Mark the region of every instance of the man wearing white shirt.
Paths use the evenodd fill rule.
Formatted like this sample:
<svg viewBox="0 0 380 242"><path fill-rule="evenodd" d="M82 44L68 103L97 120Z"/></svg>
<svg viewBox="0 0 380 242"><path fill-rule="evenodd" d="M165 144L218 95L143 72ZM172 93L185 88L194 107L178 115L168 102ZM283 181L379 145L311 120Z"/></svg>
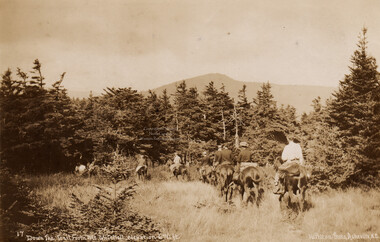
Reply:
<svg viewBox="0 0 380 242"><path fill-rule="evenodd" d="M177 154L179 153L175 152L174 155L175 156L173 162L175 164L182 164L182 162L181 157Z"/></svg>
<svg viewBox="0 0 380 242"><path fill-rule="evenodd" d="M181 166L182 162L182 160L180 156L179 156L177 152L175 152L174 155L173 163L170 167L170 170L173 171L176 169L177 169Z"/></svg>
<svg viewBox="0 0 380 242"><path fill-rule="evenodd" d="M281 158L284 162L278 169L278 171L275 176L275 185L278 189L273 193L278 194L282 194L284 189L279 183L279 179L284 177L285 173L286 170L294 164L304 165L304 160L301 147L299 143L295 143L294 141L294 137L289 137L288 140L289 144L284 147Z"/></svg>
<svg viewBox="0 0 380 242"><path fill-rule="evenodd" d="M282 153L282 160L286 162L295 162L301 165L304 165L304 161L302 151L300 144L296 143L295 144L293 140L289 140L289 144L285 146L285 147Z"/></svg>

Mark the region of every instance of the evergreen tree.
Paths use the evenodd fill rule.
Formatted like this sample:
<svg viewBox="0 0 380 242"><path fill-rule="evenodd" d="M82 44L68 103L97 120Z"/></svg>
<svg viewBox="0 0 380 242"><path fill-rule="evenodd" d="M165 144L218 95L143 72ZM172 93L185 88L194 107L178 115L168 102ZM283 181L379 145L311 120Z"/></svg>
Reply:
<svg viewBox="0 0 380 242"><path fill-rule="evenodd" d="M137 151L142 143L140 140L144 135L144 130L147 126L146 113L146 107L144 104L144 100L143 96L131 88L107 88L106 92L101 99L101 106L103 118L107 121L110 127L108 131L108 143L113 145L111 149L116 150L118 146L127 154L132 154Z"/></svg>
<svg viewBox="0 0 380 242"><path fill-rule="evenodd" d="M246 86L245 83L240 91L239 89L238 97L238 101L236 105L237 113L239 128L240 128L239 132L239 136L242 136L248 128L252 116L250 112L251 107L251 103L249 102L247 97L246 94Z"/></svg>
<svg viewBox="0 0 380 242"><path fill-rule="evenodd" d="M60 79L55 83L51 89L46 89L43 75L41 69L41 63L37 60L35 60L31 78L19 69L17 71L17 76L21 78L21 81L14 81L9 70L3 76L1 84L1 109L3 117L2 121L1 138L1 144L2 160L7 162L8 166L15 169L20 169L24 168L33 172L55 171L68 169L72 168L73 145L71 141L77 121L74 117L71 101L67 96L66 91L61 84L63 80L64 74L62 74Z"/></svg>
<svg viewBox="0 0 380 242"><path fill-rule="evenodd" d="M222 86L220 91L217 90L212 81L206 87L203 92L204 98L202 102L205 116L204 117L204 131L207 135L207 139L204 141L209 141L213 140L219 143L227 142L231 140L234 136L234 132L235 126L233 117L234 113L234 106L233 101L229 95L225 90L224 85Z"/></svg>
<svg viewBox="0 0 380 242"><path fill-rule="evenodd" d="M327 122L329 114L327 108L321 104L321 99L319 97L313 100L313 111L308 114L303 115L301 128L303 148L306 163L311 164L314 168L311 182L316 189L323 190L330 188L346 187L349 183L348 181L350 176L354 173L354 167L351 158L355 158L355 153L351 151L344 151L343 143L339 137L340 135L338 127L330 126Z"/></svg>
<svg viewBox="0 0 380 242"><path fill-rule="evenodd" d="M177 141L175 138L176 128L175 119L174 108L170 101L170 98L168 94L166 89L164 89L160 97L159 96L159 100L161 107L161 125L166 128L165 134L162 138L161 143L161 150L160 152L162 157L160 157L161 162L166 162L168 158L164 155L174 152L173 146L174 148Z"/></svg>
<svg viewBox="0 0 380 242"><path fill-rule="evenodd" d="M370 186L375 184L379 185L378 173L380 166L380 153L378 137L380 128L380 123L378 122L379 98L379 73L377 70L376 59L371 56L367 53L367 36L366 38L367 29L363 28L357 45L358 47L351 58L350 74L346 75L343 81L340 81L339 90L334 93L334 98L329 106L330 123L340 129L340 137L344 142L344 147L347 151L353 149L360 158L353 160L355 164L355 174L351 177L351 181L356 184L365 184Z"/></svg>
<svg viewBox="0 0 380 242"><path fill-rule="evenodd" d="M225 87L223 83L221 89L218 95L218 104L220 111L220 123L222 124L221 129L219 128L221 134L223 134L222 138L223 142L231 141L234 136L235 132L233 132L235 128L234 119L233 120L234 110L234 102L233 100L225 90Z"/></svg>
<svg viewBox="0 0 380 242"><path fill-rule="evenodd" d="M218 129L220 120L219 115L220 115L219 110L218 97L218 90L214 87L214 82L210 82L205 88L203 92L202 106L205 126L203 131L205 134L205 141L215 140L220 143L220 137L218 134Z"/></svg>
<svg viewBox="0 0 380 242"><path fill-rule="evenodd" d="M177 144L176 149L182 151L187 157L191 155L189 149L191 142L198 141L203 138L201 133L203 122L203 117L204 117L200 108L201 107L200 100L198 92L196 88L187 88L185 80L177 86L176 94L175 92L174 96L175 124L178 129L178 136L174 137L179 141L175 143Z"/></svg>
<svg viewBox="0 0 380 242"><path fill-rule="evenodd" d="M174 115L173 111L173 107L170 101L170 98L168 94L166 89L164 89L161 96L160 96L159 100L161 104L162 110L162 121L166 123L167 124L173 125L172 120L173 122Z"/></svg>
<svg viewBox="0 0 380 242"><path fill-rule="evenodd" d="M149 91L149 95L146 99L146 122L145 133L146 141L145 143L150 145L147 151L154 160L158 160L163 159L160 154L166 154L174 151L170 148L175 144L174 135L175 130L173 122L173 113L172 106L170 103L169 97L167 94L166 90L164 90L162 96L158 97L154 92Z"/></svg>
<svg viewBox="0 0 380 242"><path fill-rule="evenodd" d="M250 127L245 135L248 139L251 145L254 155L255 162L261 164L272 163L281 156L281 153L284 147L284 144L280 143L271 137L274 132L288 132L288 127L281 118L275 101L271 91L271 85L268 83L263 83L262 87L257 93L257 97L253 99L252 116Z"/></svg>
<svg viewBox="0 0 380 242"><path fill-rule="evenodd" d="M13 79L11 70L8 69L2 76L0 91L0 110L1 120L0 131L1 129L0 137L1 141L0 143L1 151L0 156L3 163L10 163L8 162L19 163L19 159L16 158L20 155L19 149L20 139L20 127L22 127L22 122L20 119L20 115L24 112L22 96L23 88L19 86L19 82Z"/></svg>

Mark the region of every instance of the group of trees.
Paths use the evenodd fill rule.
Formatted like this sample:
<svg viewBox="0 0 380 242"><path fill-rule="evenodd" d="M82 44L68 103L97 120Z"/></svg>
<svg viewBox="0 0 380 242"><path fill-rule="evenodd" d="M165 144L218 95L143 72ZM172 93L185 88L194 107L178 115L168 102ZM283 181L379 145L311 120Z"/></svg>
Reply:
<svg viewBox="0 0 380 242"><path fill-rule="evenodd" d="M334 93L332 98L327 101L324 106L318 98L313 101L314 110L310 114L302 116L302 136L308 160L315 166L314 173L314 178L321 187L345 187L353 185L364 185L368 187L378 187L380 183L380 89L380 75L377 70L376 59L368 54L366 33L367 29L363 28L356 50L351 58L350 72L340 81L339 90Z"/></svg>
<svg viewBox="0 0 380 242"><path fill-rule="evenodd" d="M65 166L64 161L64 157L71 157L76 155L75 142L74 136L78 123L72 118L75 114L73 109L71 108L72 102L66 93L66 90L62 87L62 83L65 73L61 75L60 79L53 84L52 88L46 89L43 75L42 75L40 62L35 60L31 78L19 69L17 71L18 80L13 79L11 71L7 70L3 76L0 89L1 103L1 161L10 167L15 168L29 167L32 170L60 170Z"/></svg>
<svg viewBox="0 0 380 242"><path fill-rule="evenodd" d="M215 150L217 144L226 143L233 147L238 147L239 141L248 141L254 154L255 161L262 164L272 164L279 158L284 145L276 139L276 134L292 132L299 135L307 161L314 165L315 182L322 186L340 187L354 184L379 185L380 129L380 102L379 75L377 71L376 60L367 53L366 29L364 28L358 44L358 50L352 55L350 72L340 83L340 88L324 106L318 97L313 102L314 109L311 113L302 115L301 120L297 120L295 107L276 106L269 83L264 83L251 102L246 95L246 85L239 91L238 100L233 100L223 87L218 90L212 81L200 91L193 87L188 88L185 81L177 85L175 94L169 96L165 89L160 95L152 92L145 96L130 88L107 88L101 96L78 99L70 99L62 85L65 72L51 88L46 88L40 62L36 60L30 76L18 68L15 78L9 69L2 76L0 91L1 103L1 162L14 169L24 169L28 171L59 171L72 169L75 164L95 161L100 164L110 162L115 151L129 156L145 151L153 160L166 161L168 155L176 151L182 152L186 159L192 159L200 153L200 149Z"/></svg>
<svg viewBox="0 0 380 242"><path fill-rule="evenodd" d="M288 116L284 115L289 109L278 109L271 93L269 83L263 84L262 89L252 104L246 97L246 86L239 93L239 100L235 103L223 87L218 90L211 81L200 94L196 88L188 88L185 81L179 83L173 96L169 96L165 90L159 95L151 91L146 97L131 88L107 88L101 96L78 99L70 99L62 85L64 75L50 88L46 88L40 62L35 60L31 78L18 68L15 79L9 69L2 77L1 90L1 110L2 114L1 137L2 162L15 169L25 169L31 171L56 171L70 169L78 163L87 163L95 160L100 164L109 162L116 150L126 155L132 155L144 151L154 160L164 161L175 151L180 151L189 160L200 154L200 149L215 150L217 144L225 143L238 145L240 139L248 140L257 145L253 150L266 150L276 146L276 142L265 142L271 130L276 129L286 132L290 124L296 122L295 114ZM268 159L267 152L260 151L256 157L261 162ZM282 150L278 148L275 155L271 154L271 162Z"/></svg>

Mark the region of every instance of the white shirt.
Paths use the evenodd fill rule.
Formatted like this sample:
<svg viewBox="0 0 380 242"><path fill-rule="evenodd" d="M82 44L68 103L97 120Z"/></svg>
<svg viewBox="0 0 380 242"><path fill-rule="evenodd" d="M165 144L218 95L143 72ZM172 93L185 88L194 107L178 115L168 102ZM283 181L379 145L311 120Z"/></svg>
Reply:
<svg viewBox="0 0 380 242"><path fill-rule="evenodd" d="M175 164L181 164L181 160L180 156L176 155L173 162Z"/></svg>
<svg viewBox="0 0 380 242"><path fill-rule="evenodd" d="M291 142L287 145L285 147L282 153L282 160L289 162L294 160L298 160L299 162L299 164L303 165L304 163L304 161L302 151L300 144L294 143L293 141L289 141Z"/></svg>

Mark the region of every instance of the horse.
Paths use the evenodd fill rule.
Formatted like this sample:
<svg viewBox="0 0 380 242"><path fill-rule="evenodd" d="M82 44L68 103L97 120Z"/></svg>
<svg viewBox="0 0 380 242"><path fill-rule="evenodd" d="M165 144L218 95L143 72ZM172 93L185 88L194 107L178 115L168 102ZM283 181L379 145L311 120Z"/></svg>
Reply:
<svg viewBox="0 0 380 242"><path fill-rule="evenodd" d="M263 187L263 183L265 175L261 167L253 166L249 166L245 168L239 173L235 175L233 180L230 185L234 191L236 189L240 192L242 201L246 206L250 200L254 204L259 205L262 199L264 191Z"/></svg>
<svg viewBox="0 0 380 242"><path fill-rule="evenodd" d="M284 193L280 195L280 205L282 210L288 209L292 209L298 212L303 212L305 208L306 198L306 193L308 186L309 180L311 176L312 170L312 166L306 166L298 165L299 171L297 175L286 173L283 179Z"/></svg>
<svg viewBox="0 0 380 242"><path fill-rule="evenodd" d="M232 190L230 186L230 184L233 180L234 168L232 165L224 163L225 164L222 163L216 167L217 183L218 189L220 190L221 196L221 197L225 197L225 201L231 200L232 196Z"/></svg>

